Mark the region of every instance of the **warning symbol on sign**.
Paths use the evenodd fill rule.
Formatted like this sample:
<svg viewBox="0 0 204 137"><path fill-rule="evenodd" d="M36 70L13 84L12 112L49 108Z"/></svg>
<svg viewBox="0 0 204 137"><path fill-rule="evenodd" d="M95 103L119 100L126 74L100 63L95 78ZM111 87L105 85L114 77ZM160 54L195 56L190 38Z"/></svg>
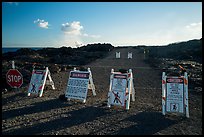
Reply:
<svg viewBox="0 0 204 137"><path fill-rule="evenodd" d="M119 92L116 93L116 94L113 92L115 98L114 99L113 103L117 103L116 104L120 103L121 106L122 104L122 103L120 99Z"/></svg>
<svg viewBox="0 0 204 137"><path fill-rule="evenodd" d="M174 112L178 112L179 110L179 104L175 103L171 103L170 106L170 110Z"/></svg>
<svg viewBox="0 0 204 137"><path fill-rule="evenodd" d="M133 82L133 76L132 71L130 68L128 73L114 72L114 69L112 69L111 72L110 81L110 85L108 95L108 101L107 106L110 107L114 105L121 106L128 110L129 109L130 101L130 95L132 95L132 100L135 101L135 96L134 98L135 92Z"/></svg>

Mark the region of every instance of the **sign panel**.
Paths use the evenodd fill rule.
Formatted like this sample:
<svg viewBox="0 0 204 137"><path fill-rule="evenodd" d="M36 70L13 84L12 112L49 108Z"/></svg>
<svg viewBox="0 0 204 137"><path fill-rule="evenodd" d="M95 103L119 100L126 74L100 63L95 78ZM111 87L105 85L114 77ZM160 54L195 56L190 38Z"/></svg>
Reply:
<svg viewBox="0 0 204 137"><path fill-rule="evenodd" d="M28 91L28 93L38 94L39 90L41 89L43 84L43 80L45 75L44 76L45 71L43 70L34 70L32 75Z"/></svg>
<svg viewBox="0 0 204 137"><path fill-rule="evenodd" d="M120 52L116 52L116 58L120 58Z"/></svg>
<svg viewBox="0 0 204 137"><path fill-rule="evenodd" d="M184 82L183 78L167 78L166 80L167 84L166 89L167 87L166 98L166 111L169 112L175 112L184 113Z"/></svg>
<svg viewBox="0 0 204 137"><path fill-rule="evenodd" d="M90 73L88 72L71 71L70 74L67 86L67 90L65 94L66 97L69 98L84 100L86 99L88 88L89 81L89 77Z"/></svg>
<svg viewBox="0 0 204 137"><path fill-rule="evenodd" d="M112 94L110 96L111 100L111 104L123 106L125 105L125 97L127 85L127 81L128 75L126 74L113 74L112 88L111 91Z"/></svg>
<svg viewBox="0 0 204 137"><path fill-rule="evenodd" d="M132 59L132 52L128 52L128 59Z"/></svg>
<svg viewBox="0 0 204 137"><path fill-rule="evenodd" d="M6 76L6 80L9 85L14 88L19 88L23 83L23 76L22 75L18 70L14 69L10 69L7 73Z"/></svg>

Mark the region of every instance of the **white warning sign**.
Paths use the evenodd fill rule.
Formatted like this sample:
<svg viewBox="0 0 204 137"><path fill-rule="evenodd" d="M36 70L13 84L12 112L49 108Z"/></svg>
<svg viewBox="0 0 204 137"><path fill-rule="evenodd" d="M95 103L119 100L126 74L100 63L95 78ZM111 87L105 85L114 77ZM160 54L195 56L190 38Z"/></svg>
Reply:
<svg viewBox="0 0 204 137"><path fill-rule="evenodd" d="M28 93L37 94L38 94L39 91L42 87L43 81L45 74L44 76L45 71L43 70L34 70L32 75L28 91Z"/></svg>
<svg viewBox="0 0 204 137"><path fill-rule="evenodd" d="M112 88L111 90L112 94L110 94L111 102L111 104L116 105L124 106L125 105L125 101L126 97L125 97L127 85L127 81L128 75L126 74L113 74Z"/></svg>
<svg viewBox="0 0 204 137"><path fill-rule="evenodd" d="M38 95L39 93L39 97L42 97L45 84L48 84L48 83L45 82L49 82L49 86L50 85L51 85L53 90L54 88L55 90L54 83L52 80L50 72L47 66L45 70L37 70L33 69L31 78L28 91L28 96L32 95L30 94L34 94ZM49 80L48 81L46 80L47 78L47 75Z"/></svg>
<svg viewBox="0 0 204 137"><path fill-rule="evenodd" d="M183 78L167 78L166 80L167 84L166 89L167 87L166 98L166 111L169 112L175 112L184 113L184 105L183 107L184 101L184 83Z"/></svg>
<svg viewBox="0 0 204 137"><path fill-rule="evenodd" d="M89 77L90 73L88 72L71 71L70 74L67 86L67 89L65 95L67 98L71 98L75 99L86 100L87 93L88 89L89 81Z"/></svg>

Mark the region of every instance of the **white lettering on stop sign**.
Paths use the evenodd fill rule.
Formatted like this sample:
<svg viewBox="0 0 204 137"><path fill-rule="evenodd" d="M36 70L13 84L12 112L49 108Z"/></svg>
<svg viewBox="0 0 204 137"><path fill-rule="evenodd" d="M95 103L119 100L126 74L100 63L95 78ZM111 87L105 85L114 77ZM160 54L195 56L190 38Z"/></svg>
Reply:
<svg viewBox="0 0 204 137"><path fill-rule="evenodd" d="M19 82L21 80L21 76L12 75L8 75L8 82Z"/></svg>

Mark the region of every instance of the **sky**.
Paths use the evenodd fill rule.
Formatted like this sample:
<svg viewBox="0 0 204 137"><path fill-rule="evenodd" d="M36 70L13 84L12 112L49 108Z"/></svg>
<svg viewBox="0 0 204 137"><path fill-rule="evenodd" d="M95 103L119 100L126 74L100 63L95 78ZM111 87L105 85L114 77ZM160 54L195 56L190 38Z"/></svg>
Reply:
<svg viewBox="0 0 204 137"><path fill-rule="evenodd" d="M89 44L98 43L109 43L115 46L135 46L139 45L154 46L166 45L172 43L191 40L192 39L200 39L202 36L202 2L2 2L2 47L60 47L65 46L73 48Z"/></svg>

